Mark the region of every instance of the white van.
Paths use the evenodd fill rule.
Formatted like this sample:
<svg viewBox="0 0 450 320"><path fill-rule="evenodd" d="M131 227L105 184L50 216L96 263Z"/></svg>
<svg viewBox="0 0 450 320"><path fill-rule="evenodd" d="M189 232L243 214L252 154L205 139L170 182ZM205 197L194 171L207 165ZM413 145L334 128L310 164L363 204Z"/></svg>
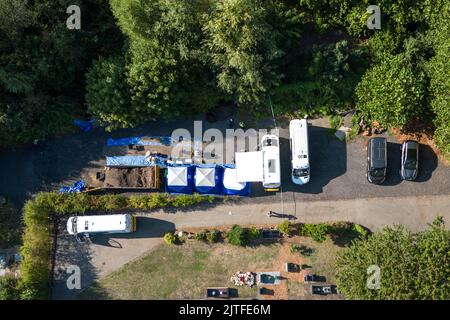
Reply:
<svg viewBox="0 0 450 320"><path fill-rule="evenodd" d="M297 119L290 121L289 129L290 131L290 142L291 154L292 174L291 174L293 183L300 185L308 183L310 179L309 147L308 142L308 125L306 119L298 120L300 119Z"/></svg>
<svg viewBox="0 0 450 320"><path fill-rule="evenodd" d="M281 184L280 171L279 138L275 135L266 135L262 137L261 142L263 157L263 186L266 191L278 191Z"/></svg>
<svg viewBox="0 0 450 320"><path fill-rule="evenodd" d="M89 236L90 234L109 233L128 233L136 231L136 217L130 214L115 214L111 215L80 216L70 217L67 222L67 230L69 234L74 235Z"/></svg>

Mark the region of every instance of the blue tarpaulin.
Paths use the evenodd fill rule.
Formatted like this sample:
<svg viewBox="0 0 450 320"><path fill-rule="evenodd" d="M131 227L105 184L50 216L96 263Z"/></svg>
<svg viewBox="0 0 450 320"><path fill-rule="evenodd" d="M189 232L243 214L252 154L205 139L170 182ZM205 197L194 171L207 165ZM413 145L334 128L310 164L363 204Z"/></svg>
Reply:
<svg viewBox="0 0 450 320"><path fill-rule="evenodd" d="M171 137L157 136L159 137L148 137L149 139L158 140L160 141L149 141L144 137L129 137L116 139L110 138L107 139L107 147L118 146L138 145L145 146L169 146L173 144L173 141Z"/></svg>
<svg viewBox="0 0 450 320"><path fill-rule="evenodd" d="M151 166L155 164L150 163L145 156L138 156L128 155L126 156L110 156L106 157L106 165L109 166L135 167L140 167Z"/></svg>
<svg viewBox="0 0 450 320"><path fill-rule="evenodd" d="M61 187L59 191L62 193L74 193L83 191L85 187L85 183L83 180L79 180L72 185L70 186Z"/></svg>
<svg viewBox="0 0 450 320"><path fill-rule="evenodd" d="M87 121L79 120L74 120L73 123L82 130L82 131L87 132L91 131L93 127L93 125L95 121L96 120L92 119Z"/></svg>

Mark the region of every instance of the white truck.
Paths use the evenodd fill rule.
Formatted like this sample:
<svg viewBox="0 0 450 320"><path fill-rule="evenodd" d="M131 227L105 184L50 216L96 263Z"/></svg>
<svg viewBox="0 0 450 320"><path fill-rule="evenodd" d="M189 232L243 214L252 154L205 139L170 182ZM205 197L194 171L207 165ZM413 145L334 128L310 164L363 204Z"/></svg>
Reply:
<svg viewBox="0 0 450 320"><path fill-rule="evenodd" d="M92 234L111 233L130 233L136 231L136 217L130 214L114 214L110 215L77 216L70 217L67 222L66 226L69 234L79 237L88 237Z"/></svg>
<svg viewBox="0 0 450 320"><path fill-rule="evenodd" d="M309 148L308 133L308 125L306 119L298 120L300 119L295 119L290 122L289 128L290 134L290 142L292 171L291 176L293 183L300 185L303 185L309 182L310 178Z"/></svg>

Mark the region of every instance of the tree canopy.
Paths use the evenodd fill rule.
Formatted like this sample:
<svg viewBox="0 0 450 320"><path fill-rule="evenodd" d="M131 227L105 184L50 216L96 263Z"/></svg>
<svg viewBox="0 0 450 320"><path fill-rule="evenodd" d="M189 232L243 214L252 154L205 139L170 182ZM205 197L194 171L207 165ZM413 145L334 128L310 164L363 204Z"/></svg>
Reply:
<svg viewBox="0 0 450 320"><path fill-rule="evenodd" d="M350 247L346 248L339 254L336 265L337 271L337 285L347 299L418 299L422 300L437 299L450 299L450 293L450 232L446 229L442 217L437 217L427 230L413 233L402 226L387 227L380 231L376 232L368 238L355 240ZM369 289L367 285L369 277L368 268L373 265L378 266L380 271L380 284L379 289Z"/></svg>

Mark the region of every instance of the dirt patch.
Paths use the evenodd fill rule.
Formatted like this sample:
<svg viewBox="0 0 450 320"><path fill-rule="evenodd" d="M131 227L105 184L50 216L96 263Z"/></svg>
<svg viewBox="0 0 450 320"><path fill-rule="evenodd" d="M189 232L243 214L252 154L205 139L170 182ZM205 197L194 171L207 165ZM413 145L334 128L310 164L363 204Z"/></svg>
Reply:
<svg viewBox="0 0 450 320"><path fill-rule="evenodd" d="M105 176L104 183L104 187L127 188L146 188L157 189L160 184L160 179L161 169L158 167L127 168L119 168L107 167L104 172Z"/></svg>

